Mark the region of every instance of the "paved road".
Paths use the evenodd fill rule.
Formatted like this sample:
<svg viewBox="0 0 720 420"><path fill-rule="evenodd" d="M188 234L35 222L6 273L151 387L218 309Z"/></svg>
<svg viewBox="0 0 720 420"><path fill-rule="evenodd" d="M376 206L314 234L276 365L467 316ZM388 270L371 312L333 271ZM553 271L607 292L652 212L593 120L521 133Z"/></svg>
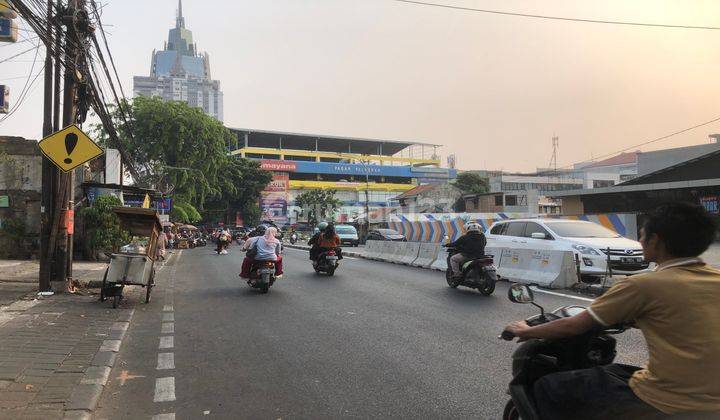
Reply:
<svg viewBox="0 0 720 420"><path fill-rule="evenodd" d="M516 345L495 339L508 320L521 319L535 313L533 306L511 304L506 298L507 284L499 284L495 295L486 298L471 290L447 288L442 273L359 259L346 259L334 278L315 276L303 251L286 250L286 275L266 296L255 292L237 278L241 259L236 251L226 256L213 255L209 247L186 251L160 274L155 300L148 305L139 304L96 418L140 419L174 412L179 419L214 418L274 419L287 418L499 418L506 397L504 393L509 376L509 357ZM646 354L639 333L633 332L620 336L620 361L641 364ZM537 300L549 308L584 302L560 296L538 294Z"/></svg>

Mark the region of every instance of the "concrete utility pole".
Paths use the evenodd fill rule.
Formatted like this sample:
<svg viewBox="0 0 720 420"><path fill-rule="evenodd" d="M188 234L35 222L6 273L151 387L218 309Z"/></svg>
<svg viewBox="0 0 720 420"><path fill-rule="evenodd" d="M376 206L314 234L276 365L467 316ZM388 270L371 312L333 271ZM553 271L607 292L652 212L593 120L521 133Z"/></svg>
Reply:
<svg viewBox="0 0 720 420"><path fill-rule="evenodd" d="M48 0L48 19L46 47L45 85L43 134L46 136L60 129L60 84L61 62L65 65L63 99L62 122L63 127L77 123L84 117L84 111L78 113L79 109L86 109L87 99L83 85L86 81L86 38L92 29L89 23L85 0L70 0L66 9L61 8L62 3L58 1L55 14L53 14L53 0ZM41 242L41 263L39 285L40 290L66 291L72 280L74 205L74 172L62 173L43 157L42 223ZM61 24L66 26L64 56L61 57ZM55 62L53 83L53 57ZM52 37L54 25L56 29Z"/></svg>

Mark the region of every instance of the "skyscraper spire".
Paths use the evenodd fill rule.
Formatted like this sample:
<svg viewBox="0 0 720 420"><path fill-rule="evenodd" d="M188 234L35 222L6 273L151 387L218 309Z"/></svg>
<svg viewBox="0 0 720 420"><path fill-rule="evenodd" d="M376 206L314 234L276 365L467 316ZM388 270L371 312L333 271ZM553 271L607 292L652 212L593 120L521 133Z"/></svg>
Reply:
<svg viewBox="0 0 720 420"><path fill-rule="evenodd" d="M182 0L179 0L178 15L176 21L176 27L179 28L185 28L185 24L183 15L182 10Z"/></svg>

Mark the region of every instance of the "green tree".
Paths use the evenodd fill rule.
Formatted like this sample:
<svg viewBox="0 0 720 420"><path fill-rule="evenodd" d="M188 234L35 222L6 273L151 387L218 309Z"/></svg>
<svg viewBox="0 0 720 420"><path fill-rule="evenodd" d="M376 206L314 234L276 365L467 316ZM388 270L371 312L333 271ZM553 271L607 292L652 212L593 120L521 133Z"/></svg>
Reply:
<svg viewBox="0 0 720 420"><path fill-rule="evenodd" d="M81 210L81 214L86 231L90 249L94 258L99 252L106 251L117 252L118 248L130 240L128 232L121 230L119 220L113 209L122 205L121 200L115 196L107 195L98 198L94 203L92 207L86 207Z"/></svg>
<svg viewBox="0 0 720 420"><path fill-rule="evenodd" d="M173 209L170 214L172 220L178 222L187 224L191 223L195 223L202 220L202 217L195 207L188 203L177 199L173 205Z"/></svg>
<svg viewBox="0 0 720 420"><path fill-rule="evenodd" d="M454 183L457 188L461 190L463 194L481 194L489 192L489 180L474 172L465 172L458 174L457 178Z"/></svg>
<svg viewBox="0 0 720 420"><path fill-rule="evenodd" d="M202 213L207 207L214 210L228 209L232 206L238 208L257 204L260 193L271 179L271 174L260 169L258 163L236 157L228 156L227 149L237 147L237 138L221 122L182 102L166 102L156 97L137 97L131 102L122 103L123 114L117 106L112 108L112 116L118 131L119 138L126 150L131 150L134 163L141 175L140 184L174 195L178 201L189 204ZM114 148L102 126L98 124L94 130L100 142ZM185 216L192 218L185 208Z"/></svg>
<svg viewBox="0 0 720 420"><path fill-rule="evenodd" d="M302 208L303 215L305 215L309 223L313 225L317 224L319 220L324 220L332 216L335 211L343 202L335 198L336 190L327 190L315 189L306 191L296 197L295 201L297 206Z"/></svg>

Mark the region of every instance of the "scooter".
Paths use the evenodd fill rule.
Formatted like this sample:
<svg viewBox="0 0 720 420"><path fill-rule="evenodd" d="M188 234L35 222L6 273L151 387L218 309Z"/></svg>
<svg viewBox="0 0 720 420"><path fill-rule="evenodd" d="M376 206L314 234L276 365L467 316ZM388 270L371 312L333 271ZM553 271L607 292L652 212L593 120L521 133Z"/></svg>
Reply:
<svg viewBox="0 0 720 420"><path fill-rule="evenodd" d="M483 295L488 296L494 292L496 283L498 279L493 257L488 255L478 259L471 260L463 264L460 278L454 278L451 268L451 257L459 252L456 248L445 246L448 252L447 261L446 280L449 286L453 288L460 286L475 288Z"/></svg>
<svg viewBox="0 0 720 420"><path fill-rule="evenodd" d="M607 365L613 362L616 356L616 341L612 334L618 334L626 330L628 326L614 326L608 328L592 331L578 336L556 340L532 339L525 341L517 348L512 357L512 378L507 391L511 398L507 403L502 416L502 420L538 420L539 418L532 393L534 383L543 376L557 372L581 369ZM525 320L528 325L535 326L566 317L577 315L587 308L573 305L559 308L547 314L542 306L535 304L532 290L528 285L513 284L508 291L508 299L515 303L536 305L542 312ZM510 341L516 337L505 329L499 338Z"/></svg>
<svg viewBox="0 0 720 420"><path fill-rule="evenodd" d="M337 255L336 251L331 249L331 250L326 251L319 254L317 260L313 265L314 269L317 274L325 273L329 276L333 276L336 270L339 266L339 259Z"/></svg>
<svg viewBox="0 0 720 420"><path fill-rule="evenodd" d="M276 279L275 271L276 272L275 262L271 261L257 261L252 264L250 271L250 275L248 283L252 288L260 289L261 293L268 293L269 289L274 283Z"/></svg>

